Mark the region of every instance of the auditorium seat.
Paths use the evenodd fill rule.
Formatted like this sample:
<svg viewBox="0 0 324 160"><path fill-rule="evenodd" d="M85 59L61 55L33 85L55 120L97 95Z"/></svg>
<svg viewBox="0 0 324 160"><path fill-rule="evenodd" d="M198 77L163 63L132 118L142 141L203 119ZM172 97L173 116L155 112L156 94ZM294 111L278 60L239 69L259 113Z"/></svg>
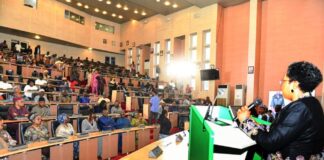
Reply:
<svg viewBox="0 0 324 160"><path fill-rule="evenodd" d="M87 115L89 115L89 111L90 107L87 105L79 105L78 114Z"/></svg>
<svg viewBox="0 0 324 160"><path fill-rule="evenodd" d="M51 132L53 137L56 137L56 133L55 135L56 131L55 133L57 127L61 124L57 121L52 121L51 124Z"/></svg>
<svg viewBox="0 0 324 160"><path fill-rule="evenodd" d="M23 123L19 123L20 135L21 140L21 144L25 144L26 143L25 140L24 134L27 128L33 124L30 122L25 122Z"/></svg>
<svg viewBox="0 0 324 160"><path fill-rule="evenodd" d="M73 104L59 104L57 107L57 115L62 114L60 113L65 113L70 116L73 115Z"/></svg>
<svg viewBox="0 0 324 160"><path fill-rule="evenodd" d="M3 119L7 119L8 111L10 106L8 105L4 105L0 106L0 117Z"/></svg>

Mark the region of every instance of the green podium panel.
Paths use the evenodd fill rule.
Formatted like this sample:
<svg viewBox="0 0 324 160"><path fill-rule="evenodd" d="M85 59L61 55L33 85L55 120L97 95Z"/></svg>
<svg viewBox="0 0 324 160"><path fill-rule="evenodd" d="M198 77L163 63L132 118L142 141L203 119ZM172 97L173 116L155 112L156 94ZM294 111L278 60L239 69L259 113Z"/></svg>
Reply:
<svg viewBox="0 0 324 160"><path fill-rule="evenodd" d="M210 120L204 120L205 115L207 111L208 106L190 106L190 126L188 160L206 160L221 159L219 160L228 159L245 159L248 153L253 156L253 160L262 160L261 156L257 153L249 152L249 148L253 147L256 143L248 137L245 133L238 128L233 126L233 118L230 110L226 107L219 106L215 106L210 110L211 116ZM257 118L256 121L260 121ZM259 122L266 123L261 121Z"/></svg>

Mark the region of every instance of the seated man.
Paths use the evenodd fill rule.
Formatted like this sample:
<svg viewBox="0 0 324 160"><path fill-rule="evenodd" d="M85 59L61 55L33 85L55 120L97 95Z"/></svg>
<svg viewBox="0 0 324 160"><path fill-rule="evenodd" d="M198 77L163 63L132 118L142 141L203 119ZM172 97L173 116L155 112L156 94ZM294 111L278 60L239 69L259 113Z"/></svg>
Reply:
<svg viewBox="0 0 324 160"><path fill-rule="evenodd" d="M49 101L46 95L45 94L45 90L44 89L40 89L38 94L36 97L35 95L34 102L39 102L40 97L42 97L48 105Z"/></svg>
<svg viewBox="0 0 324 160"><path fill-rule="evenodd" d="M44 77L42 73L41 74L40 72L39 77L35 82L35 85L43 86L47 85L47 81L43 79L45 78Z"/></svg>
<svg viewBox="0 0 324 160"><path fill-rule="evenodd" d="M111 114L120 114L124 113L123 108L122 110L121 105L117 100L113 106L112 106L111 110Z"/></svg>
<svg viewBox="0 0 324 160"><path fill-rule="evenodd" d="M107 108L104 108L102 114L103 114L98 120L98 126L99 130L105 131L107 130L111 130L115 129L115 124L114 120L110 117L108 117L108 112Z"/></svg>
<svg viewBox="0 0 324 160"><path fill-rule="evenodd" d="M82 103L90 103L90 99L86 92L84 90L80 90L81 97L80 95L79 100L79 102Z"/></svg>
<svg viewBox="0 0 324 160"><path fill-rule="evenodd" d="M131 116L126 116L123 112L121 115L120 113L120 118L117 119L116 125L116 129L128 128L131 127L130 121L131 117L130 119Z"/></svg>
<svg viewBox="0 0 324 160"><path fill-rule="evenodd" d="M13 99L14 105L14 106L9 107L8 112L8 119L10 120L14 120L18 117L26 117L27 119L28 114L29 114L26 108L22 97L16 97ZM18 123L11 123L6 126L8 126L8 130L14 137L18 142L19 138L19 128Z"/></svg>
<svg viewBox="0 0 324 160"><path fill-rule="evenodd" d="M51 115L50 108L46 105L45 101L46 101L44 97L40 97L38 101L38 105L33 107L31 112L41 116L43 117L45 116L49 116Z"/></svg>
<svg viewBox="0 0 324 160"><path fill-rule="evenodd" d="M22 97L16 97L12 100L14 101L14 106L9 107L8 114L8 118L9 120L13 120L17 117L26 117L28 116L28 112L26 108Z"/></svg>

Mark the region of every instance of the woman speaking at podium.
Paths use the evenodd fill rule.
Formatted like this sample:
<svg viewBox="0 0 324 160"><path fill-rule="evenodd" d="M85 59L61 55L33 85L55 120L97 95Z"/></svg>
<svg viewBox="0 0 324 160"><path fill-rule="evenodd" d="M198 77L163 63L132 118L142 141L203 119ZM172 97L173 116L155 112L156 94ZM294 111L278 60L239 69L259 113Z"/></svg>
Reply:
<svg viewBox="0 0 324 160"><path fill-rule="evenodd" d="M250 112L246 106L242 107L238 112L238 118L244 131L248 133L265 152L269 153L268 158L275 159L288 159L292 160L299 159L311 160L324 159L323 155L321 155L324 145L324 119L323 110L319 101L310 94L322 81L322 75L319 69L311 63L302 61L303 62L296 62L290 65L285 76L280 82L283 96L292 102L282 109L278 116L271 125L269 132L265 131L260 126L250 119Z"/></svg>

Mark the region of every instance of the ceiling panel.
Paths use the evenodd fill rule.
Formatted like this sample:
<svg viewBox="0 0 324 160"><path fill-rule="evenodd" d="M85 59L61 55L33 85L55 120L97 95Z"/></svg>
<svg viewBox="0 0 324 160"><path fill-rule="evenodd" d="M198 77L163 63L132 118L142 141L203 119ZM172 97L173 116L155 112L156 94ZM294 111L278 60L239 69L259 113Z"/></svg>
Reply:
<svg viewBox="0 0 324 160"><path fill-rule="evenodd" d="M213 4L218 3L223 6L226 7L239 4L249 0L70 0L72 2L67 2L67 0L56 0L73 7L94 16L118 23L123 23L134 19L139 20L158 14L167 15L178 11L192 6L196 6L201 8ZM121 4L121 8L116 7L117 4ZM99 12L95 12L95 8L99 8ZM165 5L166 1L170 2L168 6ZM122 9L127 5L128 10ZM77 6L78 2L82 4L82 6ZM87 10L84 6L89 5L89 7ZM141 15L142 11L146 13L145 15ZM112 16L113 13L116 14L116 18ZM133 13L136 9L139 13ZM123 16L123 18L118 18L119 15ZM102 14L104 10L107 14ZM112 4L107 4L107 1L108 1ZM173 7L174 4L178 7Z"/></svg>

